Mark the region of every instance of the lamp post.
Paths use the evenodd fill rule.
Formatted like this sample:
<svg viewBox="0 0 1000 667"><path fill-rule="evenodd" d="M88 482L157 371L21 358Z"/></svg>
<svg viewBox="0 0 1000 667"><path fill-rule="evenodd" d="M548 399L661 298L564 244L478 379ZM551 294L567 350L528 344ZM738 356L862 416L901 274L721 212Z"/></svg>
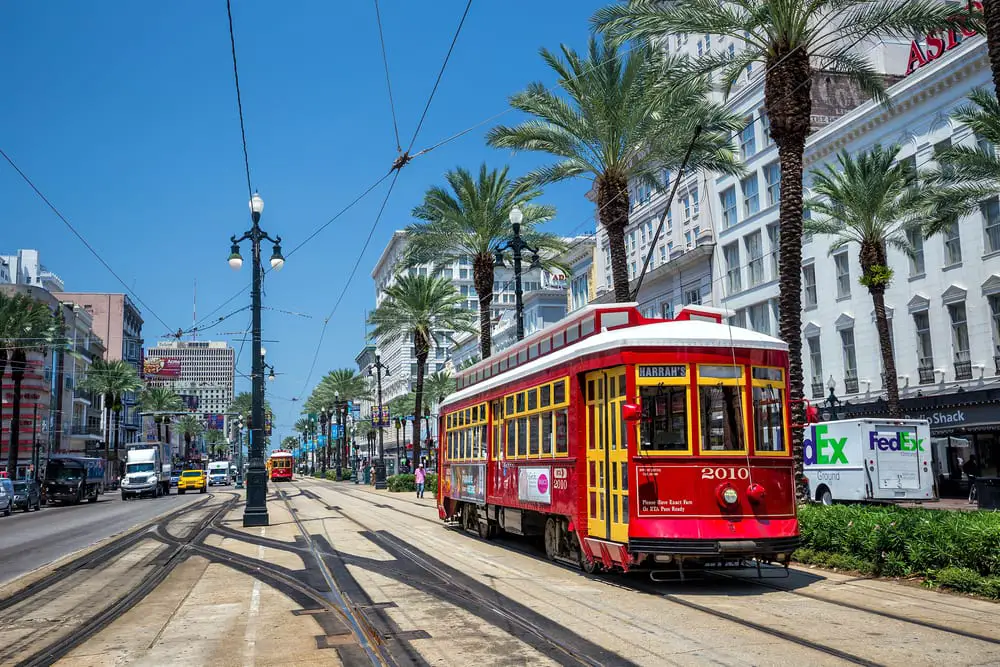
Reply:
<svg viewBox="0 0 1000 667"><path fill-rule="evenodd" d="M330 414L328 407L325 406L320 409L319 419L320 427L320 434L322 437L320 444L320 459L321 477L325 480L329 456L329 440L328 442Z"/></svg>
<svg viewBox="0 0 1000 667"><path fill-rule="evenodd" d="M337 427L337 441L335 459L336 479L338 482L342 478L343 456L343 435L345 427L343 416L343 411L346 405L346 401L341 401L339 391L335 391L335 399L333 408L334 412L333 416L336 421Z"/></svg>
<svg viewBox="0 0 1000 667"><path fill-rule="evenodd" d="M424 416L427 438L426 440L425 455L430 463L430 455L432 442L431 429L431 416L429 408L425 406L424 409ZM417 461L413 462L415 467L421 462Z"/></svg>
<svg viewBox="0 0 1000 667"><path fill-rule="evenodd" d="M827 407L822 414L824 421L837 420L839 419L838 407L841 405L841 402L835 394L836 382L832 375L831 375L827 383L827 387L830 392L825 402Z"/></svg>
<svg viewBox="0 0 1000 667"><path fill-rule="evenodd" d="M261 264L261 242L267 240L274 244L270 262L271 268L278 272L283 266L285 261L280 248L281 236L273 240L258 224L265 204L258 193L253 193L249 203L253 227L240 237L231 236L231 253L228 260L230 267L237 271L241 268L243 260L240 254L239 243L244 240L250 240L252 248L252 287L251 291L252 309L252 400L250 430L249 468L247 474L247 490L243 521L243 526L265 526L270 523L266 502L266 474L264 458L264 376L263 357L261 353L261 291L263 271Z"/></svg>
<svg viewBox="0 0 1000 667"><path fill-rule="evenodd" d="M383 413L382 392L382 374L384 369L386 375L390 374L388 369L381 361L380 353L376 350L375 355L375 363L369 367L369 377L374 373L377 379L377 418L376 420L378 428L378 460L375 466L375 489L381 490L386 488L386 481L384 455Z"/></svg>
<svg viewBox="0 0 1000 667"><path fill-rule="evenodd" d="M531 245L520 236L520 226L523 219L523 214L519 208L515 206L510 210L509 217L512 227L512 239L498 247L495 252L495 265L501 267L505 266L502 253L506 250L511 250L513 258L513 267L515 283L515 303L517 340L522 340L524 336L523 311L522 268L522 251L527 250L533 252L533 257L529 270L540 267L539 249Z"/></svg>

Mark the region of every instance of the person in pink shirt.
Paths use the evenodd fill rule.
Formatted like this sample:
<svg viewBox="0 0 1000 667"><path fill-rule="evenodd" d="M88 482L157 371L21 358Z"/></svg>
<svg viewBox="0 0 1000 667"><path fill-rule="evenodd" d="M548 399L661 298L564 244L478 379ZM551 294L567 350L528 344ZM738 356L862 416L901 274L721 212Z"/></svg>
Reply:
<svg viewBox="0 0 1000 667"><path fill-rule="evenodd" d="M424 493L426 474L422 462L417 468L415 472L416 493L418 498L423 498Z"/></svg>

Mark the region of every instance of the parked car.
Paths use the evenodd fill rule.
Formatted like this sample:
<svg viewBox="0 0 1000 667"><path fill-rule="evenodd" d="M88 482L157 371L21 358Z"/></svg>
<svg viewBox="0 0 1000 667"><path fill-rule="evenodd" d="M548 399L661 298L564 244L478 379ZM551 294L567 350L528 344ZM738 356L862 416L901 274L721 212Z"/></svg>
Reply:
<svg viewBox="0 0 1000 667"><path fill-rule="evenodd" d="M181 474L178 484L178 494L183 494L188 490L200 490L201 494L207 492L207 477L204 470L184 470Z"/></svg>
<svg viewBox="0 0 1000 667"><path fill-rule="evenodd" d="M26 512L32 511L30 509L40 510L41 504L41 494L39 484L33 480L20 480L13 482L13 509L22 509Z"/></svg>
<svg viewBox="0 0 1000 667"><path fill-rule="evenodd" d="M13 509L14 495L13 484L8 478L0 478L0 512L2 512L3 516L9 516Z"/></svg>
<svg viewBox="0 0 1000 667"><path fill-rule="evenodd" d="M180 474L172 474L170 478L170 488L174 488L178 487L178 483L180 478Z"/></svg>

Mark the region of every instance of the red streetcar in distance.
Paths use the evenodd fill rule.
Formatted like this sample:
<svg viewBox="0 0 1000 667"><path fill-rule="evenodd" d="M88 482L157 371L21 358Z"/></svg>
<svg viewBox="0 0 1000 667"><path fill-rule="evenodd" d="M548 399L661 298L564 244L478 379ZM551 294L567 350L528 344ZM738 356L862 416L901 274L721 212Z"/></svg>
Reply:
<svg viewBox="0 0 1000 667"><path fill-rule="evenodd" d="M548 558L577 562L587 572L603 569L663 571L753 559L787 564L798 542L793 461L790 453L787 345L774 337L722 323L721 310L687 305L674 320L645 319L633 304L593 305L458 374L458 388L441 406L438 505L441 519L457 521L488 539L501 530L514 534L543 536Z"/></svg>
<svg viewBox="0 0 1000 667"><path fill-rule="evenodd" d="M293 478L293 468L294 458L292 452L283 450L275 450L271 454L267 462L267 466L268 476L271 481L291 481Z"/></svg>

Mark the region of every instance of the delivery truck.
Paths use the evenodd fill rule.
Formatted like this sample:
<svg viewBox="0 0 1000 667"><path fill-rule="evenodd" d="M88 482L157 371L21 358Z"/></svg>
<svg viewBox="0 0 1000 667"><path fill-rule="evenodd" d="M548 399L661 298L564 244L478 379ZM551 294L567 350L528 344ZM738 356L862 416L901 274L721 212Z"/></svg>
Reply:
<svg viewBox="0 0 1000 667"><path fill-rule="evenodd" d="M105 461L99 458L70 455L50 455L45 468L44 487L46 501L78 504L85 499L89 502L96 502L104 490L104 477Z"/></svg>
<svg viewBox="0 0 1000 667"><path fill-rule="evenodd" d="M807 428L803 446L804 472L809 498L829 505L836 501L860 501L887 502L937 499L929 423L925 420L901 419L853 419L814 423Z"/></svg>
<svg viewBox="0 0 1000 667"><path fill-rule="evenodd" d="M156 497L169 494L172 465L168 443L148 442L135 444L128 446L125 476L121 484L122 500L142 496Z"/></svg>

